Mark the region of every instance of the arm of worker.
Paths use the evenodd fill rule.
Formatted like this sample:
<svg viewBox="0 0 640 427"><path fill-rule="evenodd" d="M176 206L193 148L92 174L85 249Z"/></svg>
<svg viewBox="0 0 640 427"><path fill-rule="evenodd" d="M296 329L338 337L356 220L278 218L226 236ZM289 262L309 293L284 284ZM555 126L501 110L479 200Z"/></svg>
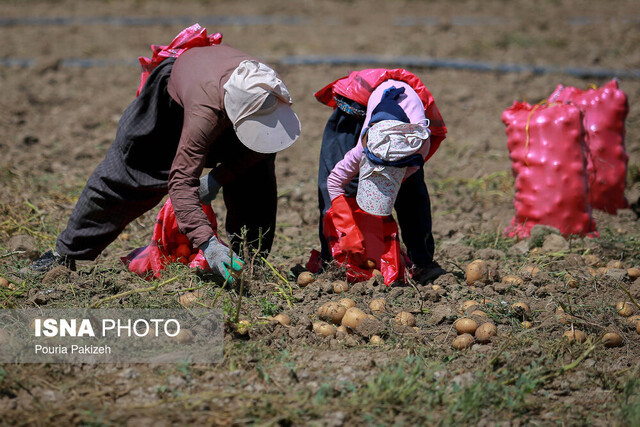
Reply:
<svg viewBox="0 0 640 427"><path fill-rule="evenodd" d="M349 151L341 161L337 163L327 179L327 187L331 200L331 204L333 215L333 223L340 235L339 243L343 251L347 256L350 261L358 265L364 263L365 259L364 237L356 224L350 207L345 198L345 186L358 174L360 161L364 150L359 142L353 149Z"/></svg>
<svg viewBox="0 0 640 427"><path fill-rule="evenodd" d="M327 188L331 201L340 195L345 194L345 188L350 181L359 173L360 162L363 154L363 146L359 143L353 148L347 152L343 159L336 164L327 178Z"/></svg>
<svg viewBox="0 0 640 427"><path fill-rule="evenodd" d="M199 194L200 179L210 146L217 132L218 116L214 111L185 111L182 133L169 176L169 195L172 201L179 229L187 236L195 247L199 247L208 241L215 234L212 226L202 209Z"/></svg>

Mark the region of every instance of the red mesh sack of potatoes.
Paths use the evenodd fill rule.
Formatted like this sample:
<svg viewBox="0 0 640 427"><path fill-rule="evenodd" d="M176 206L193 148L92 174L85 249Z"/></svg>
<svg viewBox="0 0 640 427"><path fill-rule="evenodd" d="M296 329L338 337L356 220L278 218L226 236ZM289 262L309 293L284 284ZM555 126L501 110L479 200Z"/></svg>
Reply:
<svg viewBox="0 0 640 427"><path fill-rule="evenodd" d="M600 88L592 88L584 91L574 87L564 87L559 84L548 100L575 104L581 111L585 133L585 141L588 148L587 157L587 169L589 181L589 201L592 207L615 215L618 209L628 208L629 204L624 194L629 156L625 148L625 121L629 111L627 96L618 86L618 82L614 79Z"/></svg>
<svg viewBox="0 0 640 427"><path fill-rule="evenodd" d="M502 112L502 120L506 127L507 140L515 182L515 191L514 204L516 213L511 222L511 226L505 229L505 234L510 237L527 238L533 225L540 224L555 227L565 236L574 235L591 235L597 231L588 200L588 187L585 151L581 112L575 105L560 103L540 104L533 106L527 103L515 102L512 106Z"/></svg>
<svg viewBox="0 0 640 427"><path fill-rule="evenodd" d="M384 283L388 286L396 281L401 281L405 279L406 256L402 251L400 245L398 227L392 216L383 217L369 214L361 210L358 206L355 198L348 197L346 200L351 209L355 223L363 235L363 245L365 249L365 257L375 261L377 269L381 272L384 279ZM347 258L340 245L340 234L336 229L333 220L334 213L331 207L326 213L323 219L323 230L334 260L339 264L345 266L347 270L347 280L352 283L369 280L373 276L374 271L348 262Z"/></svg>
<svg viewBox="0 0 640 427"><path fill-rule="evenodd" d="M153 53L152 58L140 57L138 59L142 69L140 85L139 85L136 96L138 96L149 75L164 59L172 57L177 57L192 47L199 47L220 44L222 40L222 34L217 32L207 37L207 30L196 23L180 32L172 41L169 45L150 45Z"/></svg>
<svg viewBox="0 0 640 427"><path fill-rule="evenodd" d="M207 271L211 271L208 263L199 249L192 246L187 236L180 232L170 198L169 197L158 214L149 246L136 249L121 259L128 267L130 271L148 279L159 278L166 265L175 262L180 262L192 268L197 268ZM214 230L218 229L216 217L210 205L201 205Z"/></svg>

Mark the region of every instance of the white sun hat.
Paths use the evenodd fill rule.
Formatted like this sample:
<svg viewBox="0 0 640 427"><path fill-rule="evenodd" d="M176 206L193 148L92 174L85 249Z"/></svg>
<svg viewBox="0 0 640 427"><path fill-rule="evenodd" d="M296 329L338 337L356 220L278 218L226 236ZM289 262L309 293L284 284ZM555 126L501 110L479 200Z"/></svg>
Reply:
<svg viewBox="0 0 640 427"><path fill-rule="evenodd" d="M406 172L406 167L413 166L420 166L424 163L424 159L418 152L430 135L429 128L421 124L413 124L395 120L384 120L371 126L367 133L367 144L360 165L359 179L356 200L360 208L371 215L386 216L391 214L401 184Z"/></svg>
<svg viewBox="0 0 640 427"><path fill-rule="evenodd" d="M224 86L225 91L224 104L226 112L240 141L251 150L261 153L274 153L285 149L290 146L298 139L301 129L300 121L291 107L292 100L288 90L282 81L270 67L257 61L247 60L240 63Z"/></svg>

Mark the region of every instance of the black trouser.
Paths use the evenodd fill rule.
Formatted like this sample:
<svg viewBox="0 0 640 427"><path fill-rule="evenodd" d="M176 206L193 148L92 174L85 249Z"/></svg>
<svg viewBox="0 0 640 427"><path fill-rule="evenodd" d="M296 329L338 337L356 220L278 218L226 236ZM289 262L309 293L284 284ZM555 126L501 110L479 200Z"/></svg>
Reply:
<svg viewBox="0 0 640 427"><path fill-rule="evenodd" d="M93 260L121 233L128 224L157 205L168 194L168 177L177 148L182 129L184 110L167 93L167 84L175 59L166 59L151 73L140 94L123 113L114 142L109 149L104 159L89 178L69 219L66 229L58 236L56 250L59 254L82 260ZM231 237L234 250L239 251L243 226L247 228L247 241L257 241L262 233L261 248L266 254L270 250L274 237L277 200L275 169L275 155L271 155L225 186L223 191L227 214L225 223L227 232ZM207 159L206 167L212 167L216 161L240 143L233 131L226 131L211 146L222 147L224 152Z"/></svg>
<svg viewBox="0 0 640 427"><path fill-rule="evenodd" d="M417 267L428 267L433 261L435 247L432 232L431 208L429 194L424 179L424 169L420 169L402 183L394 206L402 240L406 247L408 256ZM329 247L323 232L323 216L332 204L327 189L327 178L336 164L357 144L364 122L364 118L355 116L335 108L325 127L320 153L318 180L318 198L320 214L319 223L319 236L321 244L321 255L324 262L332 259ZM347 196L355 196L357 189L357 176L346 187L345 192ZM345 102L361 110L366 108L361 105L342 97Z"/></svg>

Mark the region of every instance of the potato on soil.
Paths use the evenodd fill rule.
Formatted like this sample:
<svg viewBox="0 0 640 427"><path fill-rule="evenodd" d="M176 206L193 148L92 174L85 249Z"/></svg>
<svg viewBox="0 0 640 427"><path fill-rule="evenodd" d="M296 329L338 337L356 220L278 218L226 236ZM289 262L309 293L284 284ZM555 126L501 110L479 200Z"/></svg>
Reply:
<svg viewBox="0 0 640 427"><path fill-rule="evenodd" d="M489 269L487 264L484 260L480 259L476 259L469 264L466 269L466 280L467 284L471 285L477 281L486 281L489 277Z"/></svg>
<svg viewBox="0 0 640 427"><path fill-rule="evenodd" d="M335 326L325 322L320 322L320 324L315 328L315 332L319 335L324 336L322 337L334 336L336 332L336 328Z"/></svg>
<svg viewBox="0 0 640 427"><path fill-rule="evenodd" d="M330 301L321 306L318 310L318 315L320 319L329 322L336 324L340 324L344 316L347 311L346 307L336 302Z"/></svg>
<svg viewBox="0 0 640 427"><path fill-rule="evenodd" d="M384 340L378 335L372 335L369 340L370 343L374 345L380 345L384 343Z"/></svg>
<svg viewBox="0 0 640 427"><path fill-rule="evenodd" d="M249 332L250 322L247 320L240 320L236 326L236 332L240 335L245 335Z"/></svg>
<svg viewBox="0 0 640 427"><path fill-rule="evenodd" d="M355 306L356 304L354 300L349 298L344 298L340 300L339 299L338 304L342 305L347 309Z"/></svg>
<svg viewBox="0 0 640 427"><path fill-rule="evenodd" d="M11 290L15 290L16 288L14 284L10 282L5 278L4 277L0 277L0 288L7 288Z"/></svg>
<svg viewBox="0 0 640 427"><path fill-rule="evenodd" d="M579 343L583 343L586 341L587 337L586 333L582 331L577 329L572 329L574 330L569 330L565 332L564 331L563 338L568 339L569 343L574 341Z"/></svg>
<svg viewBox="0 0 640 427"><path fill-rule="evenodd" d="M352 307L347 309L342 318L341 324L346 327L355 330L360 324L364 319L368 317L366 313L356 307Z"/></svg>
<svg viewBox="0 0 640 427"><path fill-rule="evenodd" d="M536 265L531 264L524 266L521 270L521 272L526 275L533 277L540 273L541 269Z"/></svg>
<svg viewBox="0 0 640 427"><path fill-rule="evenodd" d="M290 317L287 314L281 313L273 317L273 320L275 320L279 323L284 326L289 326L291 325L291 321Z"/></svg>
<svg viewBox="0 0 640 427"><path fill-rule="evenodd" d="M513 286L518 286L523 284L524 282L522 278L518 276L514 275L507 275L502 278L502 283L507 284Z"/></svg>
<svg viewBox="0 0 640 427"><path fill-rule="evenodd" d="M624 317L628 317L632 315L633 313L633 308L631 304L630 303L621 301L616 304L616 310L619 315Z"/></svg>
<svg viewBox="0 0 640 427"><path fill-rule="evenodd" d="M459 335L467 333L467 334L474 335L478 326L477 322L470 318L459 318L454 322L454 326Z"/></svg>
<svg viewBox="0 0 640 427"><path fill-rule="evenodd" d="M405 311L398 313L395 318L395 322L401 325L409 326L412 327L416 325L416 321L414 316L410 313Z"/></svg>
<svg viewBox="0 0 640 427"><path fill-rule="evenodd" d="M531 310L527 303L521 302L517 302L511 305L511 307L516 314L520 316L524 316L529 317L531 314Z"/></svg>
<svg viewBox="0 0 640 427"><path fill-rule="evenodd" d="M479 305L478 301L472 300L468 300L464 302L463 302L459 308L458 311L459 314L466 314L467 311L472 310L470 311L476 310Z"/></svg>
<svg viewBox="0 0 640 427"><path fill-rule="evenodd" d="M623 341L622 337L618 334L614 332L608 332L603 335L602 341L603 345L608 348L619 347L623 345Z"/></svg>
<svg viewBox="0 0 640 427"><path fill-rule="evenodd" d="M486 322L478 327L475 332L475 336L477 341L483 344L489 343L491 340L491 338L497 334L497 329L495 325L491 322Z"/></svg>
<svg viewBox="0 0 640 427"><path fill-rule="evenodd" d="M630 279L633 280L634 280L640 277L640 268L636 267L632 267L628 269L627 268L627 273Z"/></svg>
<svg viewBox="0 0 640 427"><path fill-rule="evenodd" d="M182 306L187 307L191 306L200 298L204 297L206 293L205 292L205 291L200 289L192 292L187 292L183 294L179 297L179 302Z"/></svg>
<svg viewBox="0 0 640 427"><path fill-rule="evenodd" d="M311 272L305 271L299 274L297 278L297 282L300 287L305 287L314 282L315 281L315 277L314 276Z"/></svg>
<svg viewBox="0 0 640 427"><path fill-rule="evenodd" d="M342 280L338 280L333 283L333 289L334 293L339 294L340 294L349 290L349 286L347 282Z"/></svg>
<svg viewBox="0 0 640 427"><path fill-rule="evenodd" d="M640 315L633 315L629 317L626 320L629 325L634 328L640 323Z"/></svg>
<svg viewBox="0 0 640 427"><path fill-rule="evenodd" d="M488 318L488 316L485 311L479 310L475 310L470 313L469 314L470 317L481 318Z"/></svg>
<svg viewBox="0 0 640 427"><path fill-rule="evenodd" d="M461 335L460 335L454 339L452 345L456 350L460 350L471 347L474 343L474 338L472 335L468 334L463 334Z"/></svg>
<svg viewBox="0 0 640 427"><path fill-rule="evenodd" d="M525 329L529 329L533 326L532 322L528 321L523 321L522 323L521 321L521 326Z"/></svg>
<svg viewBox="0 0 640 427"><path fill-rule="evenodd" d="M375 298L377 299L373 299L370 303L369 306L372 312L381 312L386 310L386 300L382 298Z"/></svg>

